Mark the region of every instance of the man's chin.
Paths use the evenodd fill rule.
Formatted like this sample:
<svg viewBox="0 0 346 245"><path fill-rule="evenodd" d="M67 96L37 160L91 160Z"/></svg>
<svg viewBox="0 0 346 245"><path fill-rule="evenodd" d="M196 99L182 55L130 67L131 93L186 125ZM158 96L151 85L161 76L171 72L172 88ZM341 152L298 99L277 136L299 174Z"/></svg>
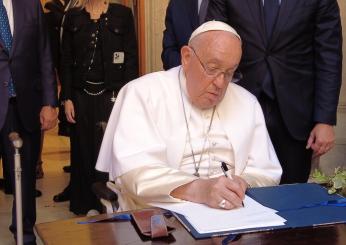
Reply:
<svg viewBox="0 0 346 245"><path fill-rule="evenodd" d="M195 104L196 107L203 110L207 110L212 108L218 104L218 101L208 101L210 102L206 103Z"/></svg>
<svg viewBox="0 0 346 245"><path fill-rule="evenodd" d="M199 100L191 101L194 106L200 109L205 110L210 109L217 105L219 102L220 104L220 98L215 96L216 97L207 97L209 98L204 97L203 100L201 97Z"/></svg>

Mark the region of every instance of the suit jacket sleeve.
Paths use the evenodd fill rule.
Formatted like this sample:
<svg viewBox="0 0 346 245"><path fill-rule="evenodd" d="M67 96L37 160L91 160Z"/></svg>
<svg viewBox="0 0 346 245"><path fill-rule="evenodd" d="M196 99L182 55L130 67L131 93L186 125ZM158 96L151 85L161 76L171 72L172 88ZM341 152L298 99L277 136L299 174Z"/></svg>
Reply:
<svg viewBox="0 0 346 245"><path fill-rule="evenodd" d="M227 1L225 0L210 0L209 2L207 14L206 19L206 21L212 20L216 20L226 22L226 24L228 20L227 5Z"/></svg>
<svg viewBox="0 0 346 245"><path fill-rule="evenodd" d="M173 2L175 1L170 1L169 5L168 5L166 13L165 22L166 29L164 30L163 37L163 50L161 56L161 57L163 64L164 69L167 70L173 67L180 65L181 63L180 47L175 32L173 17Z"/></svg>
<svg viewBox="0 0 346 245"><path fill-rule="evenodd" d="M49 40L48 31L44 18L42 7L39 0L37 2L37 6L39 15L38 18L39 31L38 44L39 62L39 67L41 76L41 80L43 91L42 105L44 106L48 105L56 107L57 105L57 86L55 73L54 68Z"/></svg>
<svg viewBox="0 0 346 245"><path fill-rule="evenodd" d="M334 125L336 124L336 113L341 83L342 59L342 35L339 8L336 0L322 0L320 3L316 16L315 32L314 37L315 61L315 94L314 121Z"/></svg>

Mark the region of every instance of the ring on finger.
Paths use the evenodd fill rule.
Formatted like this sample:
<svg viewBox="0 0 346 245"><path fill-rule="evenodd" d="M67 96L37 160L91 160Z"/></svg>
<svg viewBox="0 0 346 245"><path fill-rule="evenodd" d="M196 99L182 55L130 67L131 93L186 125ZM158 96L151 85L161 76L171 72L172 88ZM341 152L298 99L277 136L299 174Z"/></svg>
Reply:
<svg viewBox="0 0 346 245"><path fill-rule="evenodd" d="M226 200L224 199L223 199L219 202L218 206L221 208L225 209L226 204Z"/></svg>

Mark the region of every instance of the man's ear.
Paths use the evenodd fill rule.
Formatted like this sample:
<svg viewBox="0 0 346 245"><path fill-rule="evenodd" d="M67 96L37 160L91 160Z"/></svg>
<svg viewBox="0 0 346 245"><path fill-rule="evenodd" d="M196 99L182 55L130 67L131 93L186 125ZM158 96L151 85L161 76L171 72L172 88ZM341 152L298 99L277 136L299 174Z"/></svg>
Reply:
<svg viewBox="0 0 346 245"><path fill-rule="evenodd" d="M187 46L183 46L181 49L181 63L183 67L187 66L189 64L191 57L191 51L189 47Z"/></svg>

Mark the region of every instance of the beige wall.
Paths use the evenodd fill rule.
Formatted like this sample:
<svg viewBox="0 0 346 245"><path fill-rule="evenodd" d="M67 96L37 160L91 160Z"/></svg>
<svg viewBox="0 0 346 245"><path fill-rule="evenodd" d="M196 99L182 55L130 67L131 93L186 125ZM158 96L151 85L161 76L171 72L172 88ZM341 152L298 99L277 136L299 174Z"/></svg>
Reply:
<svg viewBox="0 0 346 245"><path fill-rule="evenodd" d="M167 7L169 0L151 0L145 2L145 9L146 41L145 39L146 47L146 72L150 72L162 70L162 63L161 58L163 31L165 28L164 21Z"/></svg>

